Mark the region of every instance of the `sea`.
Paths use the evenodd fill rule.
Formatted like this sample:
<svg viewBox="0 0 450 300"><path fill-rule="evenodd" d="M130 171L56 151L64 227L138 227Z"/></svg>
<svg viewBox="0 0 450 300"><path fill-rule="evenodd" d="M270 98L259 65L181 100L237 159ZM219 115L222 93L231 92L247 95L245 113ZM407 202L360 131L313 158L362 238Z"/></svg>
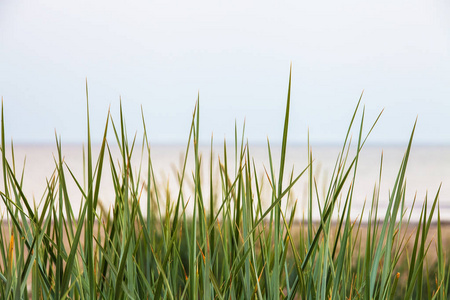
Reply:
<svg viewBox="0 0 450 300"><path fill-rule="evenodd" d="M131 167L139 195L143 200L139 201L145 214L147 188L158 187L158 199L155 204L164 216L167 207L171 207L175 203L179 190L179 180L187 149L188 154L182 192L187 203L187 214L192 213L193 178L195 160L192 147L173 145L150 145L150 152L140 145L135 145L132 152ZM441 222L450 222L450 146L440 146L416 145L412 147L406 173L406 189L403 208L404 218L411 216L412 221L418 221L422 207L427 199L428 213L434 199L438 197L439 210ZM378 145L367 145L362 149L357 166L351 206L351 219L367 221L374 198L377 199L378 211L377 218L383 219L406 150L406 146ZM22 190L29 203L33 203L38 211L42 210L48 184L55 178L55 167L58 160L58 153L55 145L14 145L14 158L11 149L7 147L6 156L11 167L15 170L16 176L22 183ZM287 147L284 171L283 189L287 187L291 179L305 171L281 205L284 210L289 211L295 206L295 218L299 220L306 219L308 214L309 183L308 178L308 148L304 145ZM311 146L313 183L313 200L312 210L314 220L320 218L337 160L343 150L341 146ZM73 211L77 215L84 199L79 187L86 190L87 155L84 145L62 145L62 153L65 166L64 174ZM209 179L211 170L213 175L213 194L216 198L215 209L220 206L222 196L220 170L219 165L225 162L224 146L209 147L204 145L199 148L201 159L202 192L208 209L211 184ZM252 177L257 177L263 201L263 208L267 208L271 201L271 167L267 145L249 145L250 165L245 157L243 162L252 167ZM113 207L116 197L111 171L110 160L117 170L123 169L123 163L118 146L112 146L110 150L111 156L107 153L103 169L99 195L99 200L106 211ZM235 155L236 147L227 145L226 158L229 176L233 176L239 168ZM273 172L278 179L281 147L271 146ZM344 201L350 187L349 183L354 174L351 170L350 177L336 205L335 215L342 214ZM4 200L8 201L3 196L0 205L0 214L4 222L7 218ZM155 181L148 183L149 152ZM347 168L355 155L355 149L350 148L347 163L342 167ZM93 148L93 160L96 165L100 147L96 144ZM1 174L0 191L4 191L3 173ZM256 187L253 184L253 199L257 198ZM437 219L437 211L433 219Z"/></svg>

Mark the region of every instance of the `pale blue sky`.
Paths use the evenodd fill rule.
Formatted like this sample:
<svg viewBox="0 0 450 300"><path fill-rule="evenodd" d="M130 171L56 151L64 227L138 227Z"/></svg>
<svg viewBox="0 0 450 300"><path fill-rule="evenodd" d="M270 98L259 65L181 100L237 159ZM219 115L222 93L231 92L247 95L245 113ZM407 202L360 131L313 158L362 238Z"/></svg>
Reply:
<svg viewBox="0 0 450 300"><path fill-rule="evenodd" d="M85 141L85 77L88 81L94 139L99 140L109 104L116 117L121 95L129 131L141 130L140 106L143 106L151 140L155 143L185 143L197 92L200 91L202 141L207 142L213 131L216 140L233 137L235 119L240 126L246 117L247 137L254 143L264 142L268 135L275 144L281 137L290 61L293 67L290 143L305 143L309 126L312 141L318 143L338 143L342 141L354 107L363 89L368 120L373 120L382 108L386 109L370 140L374 143L406 143L417 114L419 118L416 136L416 143L450 144L450 12L448 1L140 1L24 1L2 0L0 4L0 94L4 99L7 136L18 142L53 142L55 128L65 143L77 143Z"/></svg>

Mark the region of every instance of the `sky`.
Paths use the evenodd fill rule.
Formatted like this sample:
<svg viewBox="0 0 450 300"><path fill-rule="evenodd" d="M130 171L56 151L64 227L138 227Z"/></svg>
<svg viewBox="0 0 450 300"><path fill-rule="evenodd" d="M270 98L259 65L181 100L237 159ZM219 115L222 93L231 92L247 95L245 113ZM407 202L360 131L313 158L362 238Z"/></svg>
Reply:
<svg viewBox="0 0 450 300"><path fill-rule="evenodd" d="M369 140L372 144L406 144L415 121L418 116L415 142L419 144L450 144L450 9L449 1L210 1L24 1L0 0L0 94L3 98L7 140L11 138L17 143L53 143L56 131L64 143L83 143L86 139L86 83L87 79L93 142L100 142L109 107L114 120L118 119L120 100L123 106L128 132L142 134L141 107L151 142L162 144L182 144L186 142L194 106L198 96L200 100L200 140L207 144L213 132L215 141L233 140L235 124L241 129L245 120L246 135L251 143L264 143L268 137L274 144L281 141L290 67L292 62L292 85L289 142L295 144L306 143L309 129L311 142L319 144L338 144L342 142L355 107L362 92L366 129L384 111Z"/></svg>

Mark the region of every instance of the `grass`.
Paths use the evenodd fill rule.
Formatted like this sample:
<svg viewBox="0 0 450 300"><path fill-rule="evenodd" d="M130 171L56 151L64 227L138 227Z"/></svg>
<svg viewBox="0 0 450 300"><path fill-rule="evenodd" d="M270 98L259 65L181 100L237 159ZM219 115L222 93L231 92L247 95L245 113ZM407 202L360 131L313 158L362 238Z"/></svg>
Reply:
<svg viewBox="0 0 450 300"><path fill-rule="evenodd" d="M281 299L449 299L450 267L443 244L439 208L439 190L432 199L423 201L419 223L411 225L411 210L405 207L405 175L414 133L414 126L389 197L389 204L384 216L378 214L379 190L377 183L365 218L351 219L350 215L360 153L378 117L364 136L364 109L360 107L360 98L353 114L324 199L320 199L313 173L314 163L312 150L308 142L309 164L299 173L285 171L290 104L290 77L279 165L273 166L271 146L267 143L269 160L264 178L258 177L249 146L236 130L234 141L234 161L228 160L226 142L215 175L211 141L211 156L204 158L199 151L199 100L194 109L182 168L178 172L178 193L173 197L159 184L152 165L151 149L143 116L142 150L148 153L148 159L137 166L131 166L131 159L136 151L137 142L127 138L122 110L117 124L108 114L98 157L93 157L89 124L89 106L87 110L87 146L84 164L84 178L77 178L63 159L60 138L56 137L55 172L49 180L39 207L23 193L23 170L16 171L13 144L10 159L6 154L4 117L2 108L1 138L3 183L1 197L7 212L3 219L7 228L0 236L0 298L8 299ZM296 201L292 206L284 205L290 196L291 189L302 176L308 178L307 215L298 226L294 224ZM112 176L115 198L112 211L105 211L99 203L100 186L105 175ZM73 211L67 187L69 180L76 183L82 195L80 211ZM120 153L120 161L113 159L107 134L111 129ZM437 236L431 242L429 236L430 227L437 214ZM320 222L313 222L312 207L317 204L320 210ZM351 132L355 126L358 133L356 146L351 144ZM194 185L193 195L186 195L182 186ZM187 162L193 151L194 170L187 170ZM210 175L205 177L201 167L209 163ZM270 184L270 194L262 193L262 184ZM349 157L350 149L355 149L355 156ZM109 171L103 167L109 160ZM192 215L186 212L188 207L192 208ZM383 158L380 163L380 183ZM430 263L429 256L437 257Z"/></svg>

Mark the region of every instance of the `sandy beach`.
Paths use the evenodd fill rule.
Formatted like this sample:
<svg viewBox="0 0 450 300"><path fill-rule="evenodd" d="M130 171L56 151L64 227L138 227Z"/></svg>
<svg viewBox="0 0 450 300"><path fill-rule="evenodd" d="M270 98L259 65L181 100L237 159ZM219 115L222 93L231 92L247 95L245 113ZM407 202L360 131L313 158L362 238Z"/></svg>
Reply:
<svg viewBox="0 0 450 300"><path fill-rule="evenodd" d="M429 261L433 263L436 257L437 245L436 243L437 239L437 223L431 223L427 237L427 245L431 243L428 254ZM417 230L417 223L410 223L406 231L403 228L400 236L403 241L402 244L407 245L408 252L412 250ZM448 258L450 247L450 222L445 222L441 224L443 248ZM367 228L367 223L361 223L359 230L358 239L361 246L361 250L363 250L366 244ZM9 245L10 237L11 237L10 232L11 225L4 221L1 226L1 233L6 245ZM298 238L299 233L302 231L306 232L306 226L304 226L299 222L294 222L291 231L294 240ZM67 250L69 248L69 242L66 235L64 238L64 244ZM333 236L335 236L337 226L333 223L331 230ZM98 231L98 223L94 222L94 236ZM80 240L82 245L84 242L84 232L83 232ZM356 233L358 224L354 224L354 229L353 233ZM318 227L318 223L313 224L315 231ZM100 234L104 239L104 233L101 229ZM3 262L0 262L0 264L3 268ZM161 227L158 225L157 230ZM378 230L381 231L381 226ZM264 225L268 227L268 224Z"/></svg>

